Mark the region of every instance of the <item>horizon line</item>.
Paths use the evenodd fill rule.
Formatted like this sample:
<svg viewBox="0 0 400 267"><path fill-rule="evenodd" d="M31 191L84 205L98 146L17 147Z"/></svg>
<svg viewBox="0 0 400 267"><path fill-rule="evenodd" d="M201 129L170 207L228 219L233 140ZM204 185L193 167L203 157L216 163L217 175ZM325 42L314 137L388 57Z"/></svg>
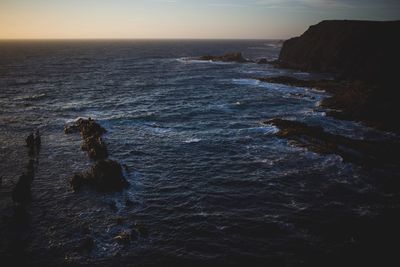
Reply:
<svg viewBox="0 0 400 267"><path fill-rule="evenodd" d="M184 38L178 37L176 38L0 38L0 42L3 41L110 41L117 40L124 41L157 40L206 40L204 41L211 40L232 40L236 41L243 40L243 41L250 40L257 40L264 41L262 40L275 41L282 41L290 38Z"/></svg>

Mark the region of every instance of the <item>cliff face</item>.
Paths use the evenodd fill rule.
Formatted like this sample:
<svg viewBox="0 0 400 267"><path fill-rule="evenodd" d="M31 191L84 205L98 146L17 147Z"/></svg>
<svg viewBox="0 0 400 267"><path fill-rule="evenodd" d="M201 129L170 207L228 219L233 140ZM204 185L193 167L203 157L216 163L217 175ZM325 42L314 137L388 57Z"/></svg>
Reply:
<svg viewBox="0 0 400 267"><path fill-rule="evenodd" d="M322 102L323 106L339 110L330 114L341 118L362 121L376 127L400 133L400 121L397 116L400 112L400 106L398 102L398 89L400 54L400 21L384 22L358 21L324 21L316 25L312 26L302 35L284 42L278 63L280 66L308 71L327 72L337 73L341 80L347 80L343 84L339 83L330 91L333 95Z"/></svg>
<svg viewBox="0 0 400 267"><path fill-rule="evenodd" d="M400 21L384 22L360 21L323 21L311 27L302 35L285 41L282 48L279 59L281 66L311 71L334 72L339 74L344 78L379 81L381 81L394 78L397 73L396 66L399 62L400 58Z"/></svg>

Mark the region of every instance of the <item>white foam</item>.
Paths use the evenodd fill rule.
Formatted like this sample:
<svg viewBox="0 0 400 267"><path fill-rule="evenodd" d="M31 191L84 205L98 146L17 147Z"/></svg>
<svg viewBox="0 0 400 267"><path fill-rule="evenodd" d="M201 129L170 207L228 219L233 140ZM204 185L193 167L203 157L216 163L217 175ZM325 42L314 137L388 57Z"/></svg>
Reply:
<svg viewBox="0 0 400 267"><path fill-rule="evenodd" d="M271 135L275 134L280 131L279 130L277 127L271 124L263 124L262 126L249 128L243 129L240 131L246 131L258 133L262 133L266 135Z"/></svg>
<svg viewBox="0 0 400 267"><path fill-rule="evenodd" d="M234 84L243 85L250 85L257 86L261 85L260 81L259 81L255 79L234 79L232 80Z"/></svg>
<svg viewBox="0 0 400 267"><path fill-rule="evenodd" d="M186 64L211 64L222 65L235 64L239 64L236 62L226 62L220 61L206 60L202 60L191 58L179 58L174 60Z"/></svg>
<svg viewBox="0 0 400 267"><path fill-rule="evenodd" d="M20 100L31 100L38 99L48 96L44 93L40 93L42 94L31 95L25 96L20 96L13 99L17 101Z"/></svg>
<svg viewBox="0 0 400 267"><path fill-rule="evenodd" d="M202 139L198 138L190 138L186 140L185 139L184 143L196 143L202 141Z"/></svg>

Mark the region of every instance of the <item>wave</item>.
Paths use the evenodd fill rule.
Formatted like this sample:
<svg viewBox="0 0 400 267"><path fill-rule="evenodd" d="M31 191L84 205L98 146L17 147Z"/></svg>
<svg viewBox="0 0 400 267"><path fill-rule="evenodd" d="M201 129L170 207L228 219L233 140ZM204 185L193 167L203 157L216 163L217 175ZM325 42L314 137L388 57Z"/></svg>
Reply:
<svg viewBox="0 0 400 267"><path fill-rule="evenodd" d="M243 85L261 86L262 85L260 81L255 79L249 79L244 78L240 79L232 79L232 81L234 84Z"/></svg>
<svg viewBox="0 0 400 267"><path fill-rule="evenodd" d="M186 140L185 139L184 143L197 143L203 140L199 138L190 138Z"/></svg>
<svg viewBox="0 0 400 267"><path fill-rule="evenodd" d="M44 98L47 97L47 94L43 93L39 94L25 96L22 96L14 98L14 100L18 101L35 100L39 100Z"/></svg>
<svg viewBox="0 0 400 267"><path fill-rule="evenodd" d="M185 58L180 58L174 59L177 61L181 63L188 64L208 64L225 65L235 64L239 64L241 63L231 62L225 62L209 60L202 60L191 58L187 58L187 57Z"/></svg>

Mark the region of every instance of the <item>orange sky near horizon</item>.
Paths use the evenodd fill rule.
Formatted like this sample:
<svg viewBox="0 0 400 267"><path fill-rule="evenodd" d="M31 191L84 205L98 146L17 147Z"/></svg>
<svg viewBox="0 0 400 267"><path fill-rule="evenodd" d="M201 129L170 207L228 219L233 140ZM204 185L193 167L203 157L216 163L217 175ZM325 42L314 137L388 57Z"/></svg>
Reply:
<svg viewBox="0 0 400 267"><path fill-rule="evenodd" d="M361 7L354 5L358 0L347 1L319 0L235 0L231 1L223 0L218 1L178 0L87 0L83 1L75 0L64 1L60 0L0 0L0 39L76 39L141 38L200 38L267 39L284 39L304 32L310 24L314 24L324 19L377 19L382 20L397 19L400 6L396 1L386 0L386 5L372 5Z"/></svg>

